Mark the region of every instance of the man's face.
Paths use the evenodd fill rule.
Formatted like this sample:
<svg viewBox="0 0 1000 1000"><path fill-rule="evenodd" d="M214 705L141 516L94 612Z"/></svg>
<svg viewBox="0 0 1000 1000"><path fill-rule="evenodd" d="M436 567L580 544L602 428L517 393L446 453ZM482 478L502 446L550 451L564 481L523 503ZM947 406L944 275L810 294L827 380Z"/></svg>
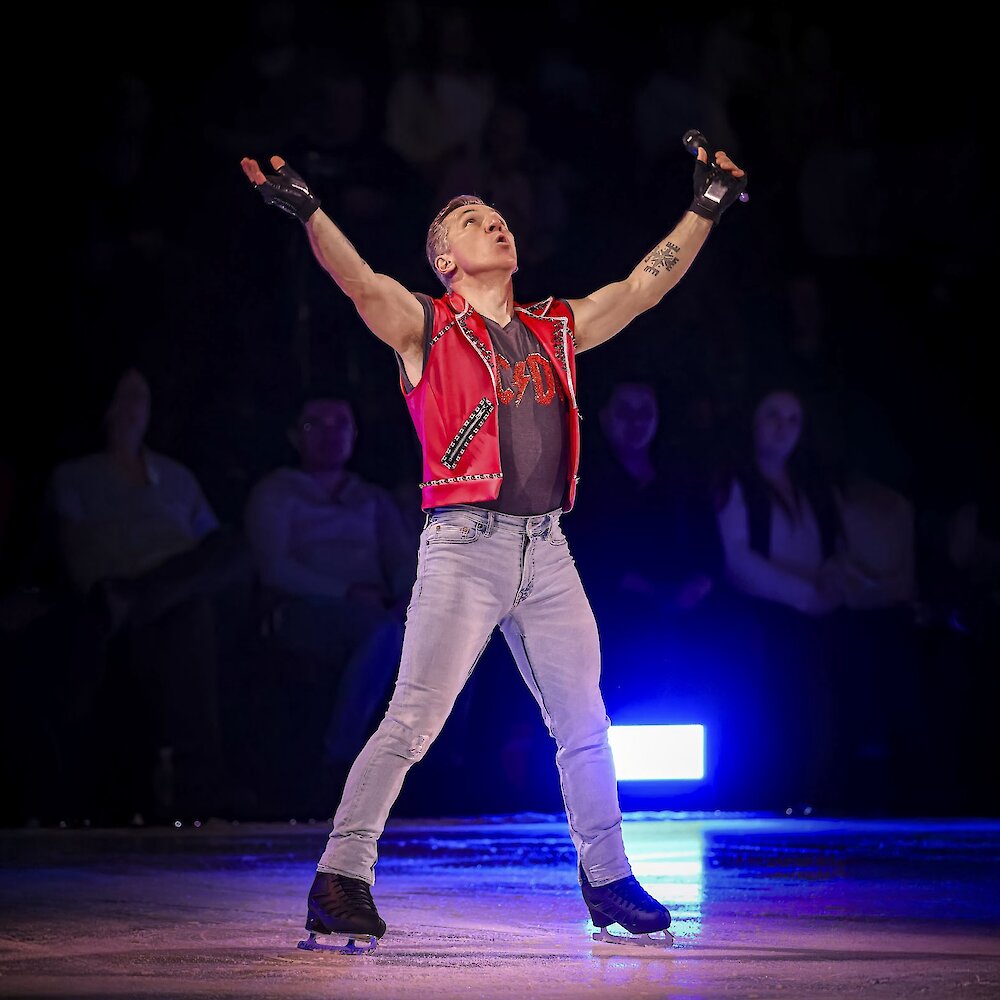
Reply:
<svg viewBox="0 0 1000 1000"><path fill-rule="evenodd" d="M125 373L119 381L105 416L106 424L109 431L117 435L127 434L140 440L144 437L149 423L151 407L151 395L149 386L142 374L133 369Z"/></svg>
<svg viewBox="0 0 1000 1000"><path fill-rule="evenodd" d="M641 451L649 446L656 432L658 424L658 408L654 392L648 385L621 385L616 388L605 410L603 425L609 441L617 451Z"/></svg>
<svg viewBox="0 0 1000 1000"><path fill-rule="evenodd" d="M791 455L798 443L801 433L803 417L801 404L795 394L785 391L771 393L763 399L756 409L754 417L754 440L757 456L773 460L784 461Z"/></svg>
<svg viewBox="0 0 1000 1000"><path fill-rule="evenodd" d="M504 271L509 277L517 268L517 256L515 240L502 216L494 209L484 205L475 204L458 207L443 220L448 234L448 249L437 258L437 266L445 272L468 274L476 274L491 271Z"/></svg>
<svg viewBox="0 0 1000 1000"><path fill-rule="evenodd" d="M340 400L311 400L301 411L298 422L291 436L292 442L300 456L303 468L307 471L331 471L341 469L352 456L356 433L356 428L350 404Z"/></svg>

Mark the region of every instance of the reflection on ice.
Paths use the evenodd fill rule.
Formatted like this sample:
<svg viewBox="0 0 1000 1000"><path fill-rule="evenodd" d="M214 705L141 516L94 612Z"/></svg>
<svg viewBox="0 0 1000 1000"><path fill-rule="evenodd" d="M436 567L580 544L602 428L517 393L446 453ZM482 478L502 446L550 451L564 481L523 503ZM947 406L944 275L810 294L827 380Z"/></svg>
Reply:
<svg viewBox="0 0 1000 1000"><path fill-rule="evenodd" d="M624 842L635 876L651 894L670 908L673 921L671 930L677 938L693 938L700 934L704 893L704 865L705 843L702 827L699 823L668 823L626 818L623 824Z"/></svg>

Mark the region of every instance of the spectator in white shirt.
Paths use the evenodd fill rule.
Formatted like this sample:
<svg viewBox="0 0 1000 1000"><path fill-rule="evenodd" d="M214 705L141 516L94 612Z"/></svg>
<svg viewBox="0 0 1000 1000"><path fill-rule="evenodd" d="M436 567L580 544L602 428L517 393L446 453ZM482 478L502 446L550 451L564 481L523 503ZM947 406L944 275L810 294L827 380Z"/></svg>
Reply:
<svg viewBox="0 0 1000 1000"><path fill-rule="evenodd" d="M299 468L278 468L264 477L253 489L246 509L246 526L269 607L266 621L275 645L321 663L335 691L330 722L322 745L327 763L351 762L369 734L396 670L402 638L402 622L414 575L413 542L390 493L346 468L354 450L357 433L352 408L345 400L313 397L301 406L288 437L301 458Z"/></svg>

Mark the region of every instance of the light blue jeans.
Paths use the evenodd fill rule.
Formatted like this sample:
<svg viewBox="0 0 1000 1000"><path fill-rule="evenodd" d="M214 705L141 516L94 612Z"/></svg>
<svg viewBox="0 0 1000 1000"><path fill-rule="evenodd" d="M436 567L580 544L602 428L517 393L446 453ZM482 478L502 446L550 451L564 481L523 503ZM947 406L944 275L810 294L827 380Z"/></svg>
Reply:
<svg viewBox="0 0 1000 1000"><path fill-rule="evenodd" d="M539 705L547 727L556 744L556 761L571 836L590 884L600 886L632 874L623 847L615 771L607 737L609 722L599 688L600 656L597 626L559 522L559 511L527 518L468 506L450 506L432 510L421 535L417 575L408 611L399 672L388 711L350 770L319 871L347 875L374 884L377 843L409 768L422 758L438 735L497 624L501 627L523 679Z"/></svg>

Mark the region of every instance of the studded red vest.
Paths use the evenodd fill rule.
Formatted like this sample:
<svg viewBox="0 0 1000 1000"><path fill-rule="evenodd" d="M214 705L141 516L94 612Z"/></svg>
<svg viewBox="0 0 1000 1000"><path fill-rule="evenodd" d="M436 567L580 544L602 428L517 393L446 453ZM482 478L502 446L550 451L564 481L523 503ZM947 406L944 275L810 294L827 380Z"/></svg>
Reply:
<svg viewBox="0 0 1000 1000"><path fill-rule="evenodd" d="M499 444L498 417L498 389L501 385L496 358L484 320L457 292L433 300L433 331L430 348L420 382L409 394L401 377L400 384L423 451L422 509L451 504L471 504L497 498L503 477ZM515 311L548 355L568 399L569 442L567 499L563 510L571 510L575 499L580 450L579 412L575 392L575 347L572 312L565 302L550 298L530 306L515 305Z"/></svg>

